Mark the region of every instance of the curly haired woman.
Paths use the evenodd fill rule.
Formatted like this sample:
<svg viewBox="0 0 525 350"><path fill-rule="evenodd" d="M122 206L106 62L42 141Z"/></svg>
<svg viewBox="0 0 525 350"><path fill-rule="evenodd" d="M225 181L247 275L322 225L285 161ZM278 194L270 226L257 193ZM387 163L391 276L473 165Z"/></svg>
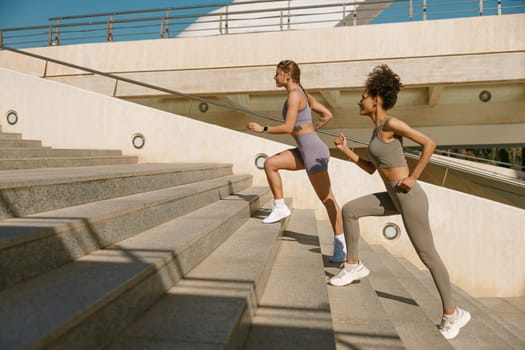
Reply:
<svg viewBox="0 0 525 350"><path fill-rule="evenodd" d="M361 114L369 117L375 127L367 151L367 161L348 148L346 138L341 133L334 141L335 145L362 169L371 174L377 170L385 185L386 191L360 197L345 204L342 209L347 251L347 259L339 273L330 279L330 284L337 286L344 286L367 276L370 272L358 258L358 242L360 233L359 218L369 216L382 216L400 214L411 242L421 260L430 271L441 298L443 313L442 321L439 329L445 338L451 339L457 336L461 328L467 324L471 318L470 313L454 305L452 300L449 274L435 248L429 222L428 203L427 196L417 181L425 168L436 146L435 142L422 133L412 128L404 122L389 115L388 111L395 105L401 86L400 77L386 65L378 66L368 75L359 105ZM403 136L422 146L422 153L411 173L404 156L402 141Z"/></svg>

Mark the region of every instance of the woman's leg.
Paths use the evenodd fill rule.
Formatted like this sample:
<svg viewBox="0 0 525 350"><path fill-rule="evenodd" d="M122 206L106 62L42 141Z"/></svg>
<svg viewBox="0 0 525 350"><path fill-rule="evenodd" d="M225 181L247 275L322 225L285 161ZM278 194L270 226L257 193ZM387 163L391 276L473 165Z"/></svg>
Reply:
<svg viewBox="0 0 525 350"><path fill-rule="evenodd" d="M446 314L455 311L455 306L452 301L449 274L434 245L432 233L429 222L428 208L428 200L426 194L417 183L407 194L395 187L388 191L395 196L395 200L402 214L403 221L409 237L418 255L424 264L429 270L440 295L443 308Z"/></svg>
<svg viewBox="0 0 525 350"><path fill-rule="evenodd" d="M264 164L264 168L269 185L273 195L274 199L284 199L282 180L278 170L301 170L305 168L301 160L296 156L292 150L287 150L276 154L266 159Z"/></svg>
<svg viewBox="0 0 525 350"><path fill-rule="evenodd" d="M334 234L338 235L343 233L343 226L341 210L335 198L331 189L331 185L329 175L327 171L323 171L315 174L309 175L310 181L318 197L322 202L326 209L331 223Z"/></svg>
<svg viewBox="0 0 525 350"><path fill-rule="evenodd" d="M347 250L347 263L356 263L359 261L358 254L358 245L360 234L359 218L370 216L385 216L399 214L387 192L381 192L368 195L352 200L344 205L342 211Z"/></svg>
<svg viewBox="0 0 525 350"><path fill-rule="evenodd" d="M330 284L336 286L344 286L369 275L369 270L358 260L359 222L359 218L367 216L380 216L397 214L394 205L386 192L369 195L352 200L344 205L342 211L346 241L348 252L346 261L340 272L335 276L330 279Z"/></svg>
<svg viewBox="0 0 525 350"><path fill-rule="evenodd" d="M287 217L291 214L291 210L286 205L284 201L282 182L279 172L279 170L297 170L304 169L301 159L297 155L295 150L288 150L277 154L269 158L265 162L265 171L274 199L271 213L261 221L265 224L269 224L277 222Z"/></svg>

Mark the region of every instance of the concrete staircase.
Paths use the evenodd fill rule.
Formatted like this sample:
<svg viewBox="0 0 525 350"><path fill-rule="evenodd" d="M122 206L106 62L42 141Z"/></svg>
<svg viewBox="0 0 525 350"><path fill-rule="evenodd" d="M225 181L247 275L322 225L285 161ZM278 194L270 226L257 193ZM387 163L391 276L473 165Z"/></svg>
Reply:
<svg viewBox="0 0 525 350"><path fill-rule="evenodd" d="M260 221L268 213L271 196L268 188L253 187L250 175L232 174L231 164L189 164L85 163L81 166L56 165L42 161L39 168L0 170L0 349L337 349L525 349L523 298L475 300L459 289L453 289L457 301L473 314L473 319L456 340L448 342L435 329L441 314L438 297L427 272L419 271L405 260L393 257L383 247L361 244L362 258L373 273L368 278L344 288L329 287L325 281L338 271L338 267L328 262L333 240L330 224L316 220L313 210L294 209L292 215L281 223L262 225ZM27 151L26 158L48 158ZM19 143L10 145L22 150L24 143L18 134ZM494 312L490 305L500 308L503 302L505 306L501 313Z"/></svg>
<svg viewBox="0 0 525 350"><path fill-rule="evenodd" d="M137 157L133 156L124 156L121 151L117 150L64 149L55 149L42 145L41 141L37 140L23 140L20 134L16 133L8 133L2 132L0 127L0 170L11 169L23 169L49 167L71 167L97 165L105 165L130 164L137 163Z"/></svg>

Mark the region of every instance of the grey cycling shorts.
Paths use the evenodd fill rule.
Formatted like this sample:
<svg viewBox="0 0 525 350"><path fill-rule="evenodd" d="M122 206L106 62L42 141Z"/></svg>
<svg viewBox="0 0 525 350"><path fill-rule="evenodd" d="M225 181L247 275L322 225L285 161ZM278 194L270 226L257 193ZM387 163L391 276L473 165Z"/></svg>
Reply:
<svg viewBox="0 0 525 350"><path fill-rule="evenodd" d="M328 165L330 154L328 147L318 136L314 131L310 133L304 134L297 137L296 140L298 147L291 150L296 157L302 162L308 175L314 174L328 170Z"/></svg>

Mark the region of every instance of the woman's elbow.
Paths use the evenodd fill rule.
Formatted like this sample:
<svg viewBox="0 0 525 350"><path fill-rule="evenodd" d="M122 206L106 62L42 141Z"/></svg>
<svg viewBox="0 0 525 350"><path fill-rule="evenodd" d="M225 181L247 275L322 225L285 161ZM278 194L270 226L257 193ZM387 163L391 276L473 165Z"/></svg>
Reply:
<svg viewBox="0 0 525 350"><path fill-rule="evenodd" d="M429 139L429 140L427 144L428 149L433 153L437 146L437 144L433 139Z"/></svg>

